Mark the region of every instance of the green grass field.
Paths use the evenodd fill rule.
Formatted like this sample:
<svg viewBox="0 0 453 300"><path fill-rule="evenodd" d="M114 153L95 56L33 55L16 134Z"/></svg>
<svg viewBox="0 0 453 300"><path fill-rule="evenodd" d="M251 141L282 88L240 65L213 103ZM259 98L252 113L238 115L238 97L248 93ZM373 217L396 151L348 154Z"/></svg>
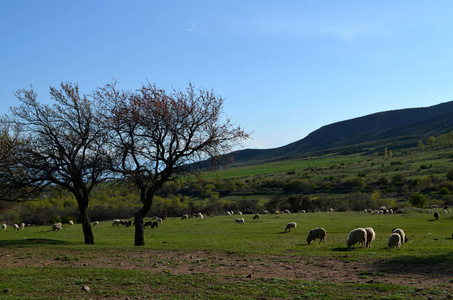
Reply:
<svg viewBox="0 0 453 300"><path fill-rule="evenodd" d="M168 217L158 229L145 229L147 245L140 247L133 247L134 227L112 227L110 222L101 222L100 226L93 228L96 245L84 245L81 225L65 225L62 231L55 232L49 227L27 227L20 231L15 231L10 227L0 233L0 243L3 258L0 262L4 275L0 285L0 290L11 289L8 293L0 294L0 298L11 299L122 299L138 297L142 299L324 299L422 299L445 296L452 291L453 276L439 286L419 289L415 283L403 286L391 282L391 268L376 272L362 272L353 280L337 283L326 281L321 277L310 281L276 276L266 280L258 278L246 280L242 274L225 276L210 274L210 269L215 269L220 262L204 261L210 267L199 273L195 265L192 271L174 275L171 268L183 263L196 264L197 260L191 261L178 260L170 257L195 253L210 253L214 257L235 257L239 262L237 269L247 269L247 264L253 260L263 266L268 265L272 275L272 261L286 261L297 260L306 263L309 269L309 262L315 260L350 262L366 261L372 264L427 266L438 266L452 270L453 264L453 214L441 215L438 221L429 213L414 213L378 215L361 213L322 212L305 214L262 215L260 220L252 220L252 215L243 215L246 224L235 224L235 216L221 216L183 220ZM347 251L345 242L349 232L355 227L373 227L377 236L372 248L362 249L357 245L352 251ZM404 249L390 249L386 247L391 228L404 228L409 240ZM327 243L307 245L305 240L309 230L321 226L327 230ZM289 222L297 222L297 229L284 233L284 227ZM152 256L155 252L164 253L164 259ZM80 290L83 285L91 287L89 292ZM167 263L170 269L157 268ZM374 279L364 284L363 278ZM427 270L426 276L434 276Z"/></svg>

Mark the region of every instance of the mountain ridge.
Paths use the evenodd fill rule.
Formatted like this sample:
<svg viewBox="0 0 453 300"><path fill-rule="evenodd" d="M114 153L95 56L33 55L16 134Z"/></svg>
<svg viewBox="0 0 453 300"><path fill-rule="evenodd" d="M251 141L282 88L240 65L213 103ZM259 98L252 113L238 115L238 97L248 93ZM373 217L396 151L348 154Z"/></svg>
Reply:
<svg viewBox="0 0 453 300"><path fill-rule="evenodd" d="M347 120L336 122L323 126L309 134L304 138L280 147L269 149L245 149L231 153L236 165L249 165L261 163L303 157L311 154L347 151L354 152L364 151L368 148L377 149L384 147L401 148L415 146L419 140L425 140L431 136L435 136L453 131L453 100L428 107L409 108L379 112Z"/></svg>

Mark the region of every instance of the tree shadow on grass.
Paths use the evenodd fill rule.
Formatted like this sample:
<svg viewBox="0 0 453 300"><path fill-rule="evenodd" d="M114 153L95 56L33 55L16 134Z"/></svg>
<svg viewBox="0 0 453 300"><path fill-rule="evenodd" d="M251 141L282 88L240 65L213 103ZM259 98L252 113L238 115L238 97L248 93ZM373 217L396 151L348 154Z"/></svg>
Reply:
<svg viewBox="0 0 453 300"><path fill-rule="evenodd" d="M373 267L378 270L385 270L385 273L394 274L421 274L425 275L434 274L448 275L453 277L453 251L447 253L435 255L415 256L405 256L401 255L396 257L378 260Z"/></svg>
<svg viewBox="0 0 453 300"><path fill-rule="evenodd" d="M48 239L27 239L19 240L16 239L12 240L0 240L0 247L22 246L46 245L66 245L70 244L69 242L60 240Z"/></svg>

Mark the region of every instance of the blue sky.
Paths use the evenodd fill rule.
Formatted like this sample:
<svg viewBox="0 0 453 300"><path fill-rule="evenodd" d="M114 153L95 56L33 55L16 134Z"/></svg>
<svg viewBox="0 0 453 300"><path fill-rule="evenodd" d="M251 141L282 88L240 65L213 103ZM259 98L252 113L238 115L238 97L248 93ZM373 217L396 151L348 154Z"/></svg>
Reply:
<svg viewBox="0 0 453 300"><path fill-rule="evenodd" d="M225 98L225 114L252 134L252 139L245 143L246 148L274 148L302 139L311 132L325 125L381 111L415 107L425 107L453 100L453 1L324 1L320 0L276 1L213 0L199 1L109 1L16 0L0 2L0 115L9 113L9 107L19 105L14 93L17 89L33 87L42 103L49 103L49 87L68 81L78 83L82 93L88 94L94 89L116 79L122 89L136 89L146 80L167 89L184 89L189 83L210 90Z"/></svg>

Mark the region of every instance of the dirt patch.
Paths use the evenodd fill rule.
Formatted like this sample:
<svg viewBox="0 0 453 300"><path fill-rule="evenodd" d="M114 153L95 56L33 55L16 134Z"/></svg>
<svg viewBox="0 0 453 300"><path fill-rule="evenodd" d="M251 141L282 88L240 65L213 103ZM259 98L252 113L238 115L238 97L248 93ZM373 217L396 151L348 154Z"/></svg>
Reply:
<svg viewBox="0 0 453 300"><path fill-rule="evenodd" d="M146 270L152 272L170 272L174 274L182 274L203 273L214 276L225 276L233 278L260 278L264 280L273 278L282 279L295 279L307 281L318 281L337 283L371 283L394 284L410 286L421 288L441 285L444 290L450 291L453 286L453 267L438 265L414 265L389 263L371 259L367 260L351 261L347 258L331 258L291 256L270 256L266 255L254 256L246 256L234 254L197 251L193 252L159 251L144 250L140 251L130 251L126 253L120 253L116 250L109 250L82 252L78 252L67 250L56 250L44 253L22 254L28 250L3 254L0 263L1 268L28 266L36 267L53 265L58 266L90 267Z"/></svg>

